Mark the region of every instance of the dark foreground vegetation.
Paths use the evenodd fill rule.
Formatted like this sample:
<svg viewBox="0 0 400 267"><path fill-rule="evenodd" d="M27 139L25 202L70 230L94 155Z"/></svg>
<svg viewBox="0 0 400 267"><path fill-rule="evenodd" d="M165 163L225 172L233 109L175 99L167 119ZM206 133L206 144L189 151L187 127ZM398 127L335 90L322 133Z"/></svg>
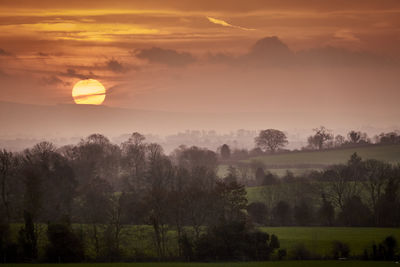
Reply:
<svg viewBox="0 0 400 267"><path fill-rule="evenodd" d="M106 263L98 264L100 263L91 264L87 263L81 264L46 264L47 267L54 267L58 266L65 267L87 267L95 266L108 267L271 267L317 267L321 266L332 267L381 267L392 266L395 264L392 262L376 262L354 261L282 261L278 262L274 261L267 262L243 262L211 263L178 263L174 262L164 263L158 263L153 262L149 263ZM33 265L27 264L10 264L6 266L15 267L30 267Z"/></svg>
<svg viewBox="0 0 400 267"><path fill-rule="evenodd" d="M300 244L288 250L280 245L279 236L261 231L257 225L297 225L330 226L334 225L398 227L400 223L400 207L399 196L400 168L377 160L363 160L355 154L349 160L347 164L334 166L306 177L287 176L281 181L261 168L257 168L257 179L261 179L264 185L296 188L296 193L285 191L295 197L292 202L276 195L277 190L265 191L265 201L248 204L245 186L241 183L237 173L233 167L222 180L216 174L219 158L225 157L226 147L219 154L206 149L181 146L168 156L164 154L161 145L146 142L142 135L135 133L119 146L111 143L106 137L98 134L91 135L78 144L58 148L45 141L20 153L0 152L1 203L0 250L2 262L29 262L152 261L157 260L196 261L255 261L291 259L320 259L355 258L369 260L394 260L398 258L398 248L395 236L388 236L366 246L362 254L352 255L348 244L339 240L331 243L331 251L324 256L310 252L308 248ZM146 241L151 249L142 246Z"/></svg>

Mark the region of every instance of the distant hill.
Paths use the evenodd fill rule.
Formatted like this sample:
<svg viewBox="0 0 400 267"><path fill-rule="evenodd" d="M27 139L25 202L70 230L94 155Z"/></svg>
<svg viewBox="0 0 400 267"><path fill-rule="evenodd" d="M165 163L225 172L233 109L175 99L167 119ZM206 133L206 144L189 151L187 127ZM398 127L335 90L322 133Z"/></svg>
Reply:
<svg viewBox="0 0 400 267"><path fill-rule="evenodd" d="M137 131L145 133L161 134L161 135L174 133L190 129L203 129L207 130L214 129L218 131L243 128L248 129L261 128L260 126L267 116L266 114L258 113L251 114L247 113L222 113L218 114L203 112L205 113L196 113L153 111L120 108L104 106L82 105L34 105L4 102L0 102L0 136L34 136L38 137L57 136L69 136L85 135L93 133L101 133L107 135L115 135Z"/></svg>

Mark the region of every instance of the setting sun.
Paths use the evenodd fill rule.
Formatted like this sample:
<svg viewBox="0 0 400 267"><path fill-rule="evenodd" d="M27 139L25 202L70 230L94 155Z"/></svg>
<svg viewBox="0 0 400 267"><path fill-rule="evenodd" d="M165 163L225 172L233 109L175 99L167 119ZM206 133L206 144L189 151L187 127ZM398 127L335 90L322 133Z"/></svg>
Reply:
<svg viewBox="0 0 400 267"><path fill-rule="evenodd" d="M104 87L99 81L92 79L85 79L87 80L82 80L76 83L73 88L72 92L72 96L76 104L85 104L100 105L102 104L104 100L106 95L106 91Z"/></svg>

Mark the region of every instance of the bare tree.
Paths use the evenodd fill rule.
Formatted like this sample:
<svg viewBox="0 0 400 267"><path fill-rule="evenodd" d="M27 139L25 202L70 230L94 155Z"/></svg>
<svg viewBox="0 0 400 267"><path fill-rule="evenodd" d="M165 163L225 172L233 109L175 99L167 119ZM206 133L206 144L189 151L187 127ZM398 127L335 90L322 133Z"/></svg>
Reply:
<svg viewBox="0 0 400 267"><path fill-rule="evenodd" d="M336 135L335 138L335 142L334 142L336 147L341 147L345 142L345 137L341 135Z"/></svg>
<svg viewBox="0 0 400 267"><path fill-rule="evenodd" d="M13 155L12 153L5 150L0 150L0 176L1 196L2 204L3 204L7 218L7 222L10 222L10 188L10 181L12 173Z"/></svg>
<svg viewBox="0 0 400 267"><path fill-rule="evenodd" d="M379 226L378 206L378 202L384 193L385 186L388 182L390 177L391 165L386 163L371 159L364 162L365 170L365 174L363 184L368 193L368 198L369 204L374 214L375 220L375 224Z"/></svg>
<svg viewBox="0 0 400 267"><path fill-rule="evenodd" d="M145 137L135 131L127 141L121 144L122 150L122 159L121 157L124 172L127 177L127 181L132 190L134 190L137 192L143 189L144 181L146 170L146 148Z"/></svg>
<svg viewBox="0 0 400 267"><path fill-rule="evenodd" d="M326 194L335 206L341 209L343 209L344 204L352 197L359 194L360 190L358 182L352 179L351 180L349 168L345 165L335 165L331 167L330 166L329 170L325 171L325 179L329 182L325 184L325 188L322 188L322 192L326 191Z"/></svg>
<svg viewBox="0 0 400 267"><path fill-rule="evenodd" d="M323 149L323 148L326 143L327 142L333 139L333 134L327 129L323 126L318 127L320 128L315 128L312 130L316 133L312 136L309 136L308 138L308 142L311 147L315 147L319 149L319 150Z"/></svg>
<svg viewBox="0 0 400 267"><path fill-rule="evenodd" d="M368 137L367 133L353 130L354 131L350 131L347 136L348 136L348 139L351 144L367 144L371 142L369 138Z"/></svg>

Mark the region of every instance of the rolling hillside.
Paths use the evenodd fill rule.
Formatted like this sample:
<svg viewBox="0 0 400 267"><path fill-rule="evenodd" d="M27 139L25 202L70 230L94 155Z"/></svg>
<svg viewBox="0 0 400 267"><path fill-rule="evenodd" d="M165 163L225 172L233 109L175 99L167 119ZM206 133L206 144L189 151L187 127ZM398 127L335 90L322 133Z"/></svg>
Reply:
<svg viewBox="0 0 400 267"><path fill-rule="evenodd" d="M260 161L272 168L278 169L291 167L292 168L299 168L303 167L306 168L318 166L322 167L334 164L345 163L355 151L362 159L375 159L385 161L391 163L400 163L400 145L373 145L375 146L354 147L350 148L326 150L322 151L305 151L285 153L251 158L246 162L250 162L254 160Z"/></svg>

